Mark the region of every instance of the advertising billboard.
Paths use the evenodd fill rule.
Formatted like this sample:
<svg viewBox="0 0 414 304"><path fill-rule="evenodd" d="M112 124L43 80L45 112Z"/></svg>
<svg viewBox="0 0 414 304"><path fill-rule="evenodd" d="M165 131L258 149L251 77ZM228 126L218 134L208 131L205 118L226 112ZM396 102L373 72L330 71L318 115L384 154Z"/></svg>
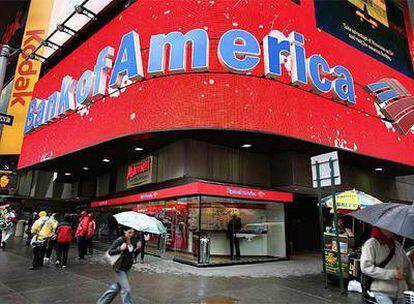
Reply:
<svg viewBox="0 0 414 304"><path fill-rule="evenodd" d="M18 49L21 45L24 29L26 22L29 4L29 1L7 1L6 3L2 2L2 8L3 12L0 15L0 45L5 44L9 46L13 49ZM17 63L17 59L15 57L8 61L8 65L6 71L4 82L6 85L13 78Z"/></svg>
<svg viewBox="0 0 414 304"><path fill-rule="evenodd" d="M25 123L26 135L18 167L23 168L116 138L154 131L205 129L245 130L285 136L413 166L414 135L410 117L413 113L407 99L414 90L413 79L317 27L314 2L285 0L244 3L237 1L213 2L176 1L166 2L138 1L122 12L47 73L37 84ZM372 85L385 79L395 79L401 86L384 87L387 96L396 95L392 102ZM382 107L395 104L394 99L401 99L398 108L404 108L393 120L389 118L390 109L382 111ZM404 86L404 94L396 89ZM378 103L379 98L385 98L383 103Z"/></svg>
<svg viewBox="0 0 414 304"><path fill-rule="evenodd" d="M34 86L40 74L41 62L33 60L27 60L27 54L31 53L46 36L46 33L53 0L32 0L30 5L25 29L22 40L21 48L23 51L18 58L15 75L8 105L7 114L14 117L13 125L9 126L4 126L2 131L0 143L0 154L20 154L23 139L23 135L26 112L31 99Z"/></svg>
<svg viewBox="0 0 414 304"><path fill-rule="evenodd" d="M327 32L367 54L405 74L413 78L414 74L412 62L410 57L409 40L406 27L403 8L402 4L392 0L355 0L333 1L315 0L315 11L316 23L319 28Z"/></svg>

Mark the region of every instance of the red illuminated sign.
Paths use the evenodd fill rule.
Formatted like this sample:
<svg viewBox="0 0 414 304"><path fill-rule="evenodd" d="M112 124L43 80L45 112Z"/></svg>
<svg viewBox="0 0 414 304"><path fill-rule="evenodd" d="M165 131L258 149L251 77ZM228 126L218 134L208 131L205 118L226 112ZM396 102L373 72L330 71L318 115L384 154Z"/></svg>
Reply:
<svg viewBox="0 0 414 304"><path fill-rule="evenodd" d="M394 78L409 91L414 93L414 83L413 79L380 62L315 26L315 9L313 1L303 1L298 5L288 0L241 3L228 0L213 3L188 1L137 1L110 22L48 72L37 84L33 96L37 98L48 98L52 93L60 90L63 77L68 74L74 79L80 79L82 73L95 65L96 59L103 48L107 46L118 47L124 34L135 30L140 36L144 79L135 83L127 82L121 91L113 90L63 119L56 121L25 136L18 168L24 168L37 163L128 135L158 131L200 129L242 130L268 133L302 140L413 166L414 136L412 129L402 135L382 120L373 98L362 88L366 85L387 78ZM218 38L232 28L245 29L260 41L274 29L286 36L294 30L305 36L306 54L321 54L331 66L344 66L351 72L355 83L356 104L350 107L334 99L328 94L321 92L314 93L308 88L299 89L291 84L292 67L285 63L281 75L276 80L263 78L264 65L263 60L247 75L230 74L217 59ZM154 78L147 74L150 42L153 35L178 31L184 34L195 28L204 29L210 38L209 45L209 72L189 73L174 75L170 73ZM191 12L182 10L183 6L191 7ZM412 41L411 29L407 26L408 35ZM187 51L187 58L190 63L191 51ZM263 45L259 49L263 55Z"/></svg>
<svg viewBox="0 0 414 304"><path fill-rule="evenodd" d="M203 195L227 197L265 201L288 202L293 202L293 193L274 191L264 190L215 184L200 182L195 182L189 184L177 186L169 188L131 195L118 198L114 198L106 200L96 201L91 203L91 207L99 207L117 205L136 203L148 201L179 197L195 195Z"/></svg>
<svg viewBox="0 0 414 304"><path fill-rule="evenodd" d="M141 184L151 182L152 164L153 162L152 157L147 157L145 159L133 164L128 167L127 176L127 188L128 188Z"/></svg>

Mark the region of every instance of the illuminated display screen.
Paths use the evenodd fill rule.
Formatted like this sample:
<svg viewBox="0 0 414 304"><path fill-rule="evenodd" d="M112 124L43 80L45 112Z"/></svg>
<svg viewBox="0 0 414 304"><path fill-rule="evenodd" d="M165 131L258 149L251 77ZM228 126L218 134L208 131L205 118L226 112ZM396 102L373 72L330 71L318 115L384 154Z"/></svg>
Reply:
<svg viewBox="0 0 414 304"><path fill-rule="evenodd" d="M133 32L134 39L138 39L142 69L130 79L113 80L113 87L108 71L106 93L94 96L80 107L62 111L47 124L29 131L25 137L19 167L22 168L118 137L157 130L208 128L258 131L296 138L392 161L413 165L414 135L411 126L411 116L406 111L394 112L394 124L380 119L390 115L389 105L394 107L396 99L407 99L409 95L398 94L391 99L378 95L385 90L390 97L396 88L404 87L405 93L414 92L414 80L316 27L314 1L303 1L299 3L287 1L257 1L248 4L237 1L188 1L156 2L139 0L115 18L47 73L37 84L33 97L42 100L48 100L53 93L61 91L65 76L88 83L89 76L82 77L87 70L93 71L100 53L108 46L115 49L111 64L116 64L124 35ZM195 29L205 31L208 36L208 68L197 70L192 67L191 47L187 48L186 68L175 75L167 69L154 79L157 69L149 64L151 37L178 31L184 34ZM253 48L236 54L234 63L220 51L220 42L229 30L244 30L255 38L251 41L235 38L234 45L241 46L258 42L259 50ZM356 100L339 98L332 89L335 80L345 78L337 75L344 69L333 71L338 66L348 70L352 81L344 90ZM295 55L293 49L283 49L282 41L287 40L292 31L303 35L292 38L298 46ZM395 79L398 85L385 87L379 91L371 85L385 79ZM235 66L244 59L255 60L246 65L251 69L240 71L244 66ZM86 95L82 90L79 98L87 101ZM280 54L280 64L271 65L278 61L274 54ZM304 66L300 66L300 57L307 59ZM301 84L301 75L310 81ZM299 62L299 69L295 70L295 62ZM171 64L167 52L166 63ZM276 75L279 66L281 75ZM297 71L308 71L305 75ZM266 41L266 36L274 37Z"/></svg>

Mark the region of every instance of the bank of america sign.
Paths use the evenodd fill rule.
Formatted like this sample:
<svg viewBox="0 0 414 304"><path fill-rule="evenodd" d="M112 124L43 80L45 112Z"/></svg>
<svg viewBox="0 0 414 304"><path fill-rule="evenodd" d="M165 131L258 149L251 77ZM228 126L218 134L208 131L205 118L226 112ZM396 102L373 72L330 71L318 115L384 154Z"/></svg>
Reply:
<svg viewBox="0 0 414 304"><path fill-rule="evenodd" d="M414 98L408 90L399 82L395 79L385 78L377 82L365 86L364 90L373 97L381 112L387 120L391 121L395 129L401 134L406 135L414 126Z"/></svg>

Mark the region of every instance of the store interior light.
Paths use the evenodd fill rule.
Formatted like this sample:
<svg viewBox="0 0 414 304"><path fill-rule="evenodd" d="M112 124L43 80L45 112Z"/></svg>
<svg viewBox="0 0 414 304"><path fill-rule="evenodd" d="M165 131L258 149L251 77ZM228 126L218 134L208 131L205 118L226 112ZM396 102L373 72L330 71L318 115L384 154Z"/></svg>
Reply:
<svg viewBox="0 0 414 304"><path fill-rule="evenodd" d="M106 158L102 159L102 162L107 163L111 162L110 161L110 159Z"/></svg>
<svg viewBox="0 0 414 304"><path fill-rule="evenodd" d="M253 146L250 144L244 144L240 147L245 148L249 148Z"/></svg>
<svg viewBox="0 0 414 304"><path fill-rule="evenodd" d="M375 170L375 171L380 172L384 171L382 170L384 169L380 167L376 167Z"/></svg>
<svg viewBox="0 0 414 304"><path fill-rule="evenodd" d="M83 168L82 166L82 170L87 171L89 170L89 167L84 166Z"/></svg>
<svg viewBox="0 0 414 304"><path fill-rule="evenodd" d="M72 173L68 172L63 173L66 175L64 176L71 176L71 174Z"/></svg>
<svg viewBox="0 0 414 304"><path fill-rule="evenodd" d="M142 151L145 150L141 147L137 147L133 150L138 151Z"/></svg>

